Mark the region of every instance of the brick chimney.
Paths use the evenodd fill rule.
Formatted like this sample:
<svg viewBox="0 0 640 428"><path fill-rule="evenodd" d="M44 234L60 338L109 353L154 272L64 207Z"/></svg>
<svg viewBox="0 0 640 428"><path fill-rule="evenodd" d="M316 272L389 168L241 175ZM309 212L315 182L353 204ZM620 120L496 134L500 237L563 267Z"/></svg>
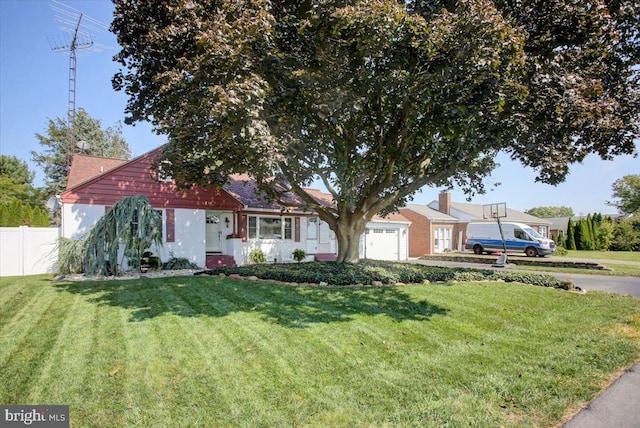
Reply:
<svg viewBox="0 0 640 428"><path fill-rule="evenodd" d="M450 215L451 207L451 194L448 192L443 192L439 194L439 206L438 210L443 213L449 215Z"/></svg>

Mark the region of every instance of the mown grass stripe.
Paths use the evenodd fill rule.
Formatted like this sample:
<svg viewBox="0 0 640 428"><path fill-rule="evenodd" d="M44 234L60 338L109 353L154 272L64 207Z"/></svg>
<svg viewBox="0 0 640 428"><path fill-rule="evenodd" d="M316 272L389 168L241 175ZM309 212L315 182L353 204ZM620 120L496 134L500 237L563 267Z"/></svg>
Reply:
<svg viewBox="0 0 640 428"><path fill-rule="evenodd" d="M71 404L74 409L71 413L72 419L89 421L112 420L115 426L120 426L123 413L125 400L122 393L125 376L122 370L125 362L124 338L122 320L119 309L107 304L95 304L96 309L91 320L90 332L88 338L90 350L87 354L83 380L79 393ZM91 423L87 426L98 426L100 423Z"/></svg>
<svg viewBox="0 0 640 428"><path fill-rule="evenodd" d="M0 368L0 402L7 403L24 403L31 399L31 393L34 384L49 357L49 353L58 337L63 322L70 310L64 299L60 299L58 294L47 288L43 293L38 293L38 298L32 299L20 312L21 316L15 316L12 325L20 324L17 334L7 347L3 347ZM10 325L3 328L3 340L8 331Z"/></svg>
<svg viewBox="0 0 640 428"><path fill-rule="evenodd" d="M86 303L82 297L68 293L59 293L57 297L63 304L68 306L69 310L66 317L61 323L61 327L44 363L38 379L30 394L34 403L52 403L67 404L67 397L74 394L82 384L86 362L87 355L90 350L91 337L85 333L90 330L91 319L95 311L95 307ZM73 342L73 347L68 346Z"/></svg>

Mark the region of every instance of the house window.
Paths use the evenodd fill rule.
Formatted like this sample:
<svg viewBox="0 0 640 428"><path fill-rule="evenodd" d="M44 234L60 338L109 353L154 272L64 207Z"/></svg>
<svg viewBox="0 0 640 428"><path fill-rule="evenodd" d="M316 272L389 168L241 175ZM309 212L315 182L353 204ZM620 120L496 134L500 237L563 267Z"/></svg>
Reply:
<svg viewBox="0 0 640 428"><path fill-rule="evenodd" d="M284 239L291 240L293 237L293 235L292 218L284 218Z"/></svg>
<svg viewBox="0 0 640 428"><path fill-rule="evenodd" d="M251 239L256 239L258 238L257 225L257 217L253 216L249 216L248 219L248 238Z"/></svg>
<svg viewBox="0 0 640 428"><path fill-rule="evenodd" d="M280 218L259 217L259 239L282 239L282 222Z"/></svg>
<svg viewBox="0 0 640 428"><path fill-rule="evenodd" d="M314 240L318 239L318 219L316 218L310 218L308 219L307 228L307 239L310 240Z"/></svg>
<svg viewBox="0 0 640 428"><path fill-rule="evenodd" d="M133 220L131 224L131 232L132 236L138 236L139 234L139 222L137 209L134 214L134 216ZM153 213L159 217L161 226L163 223L163 211L161 210L155 209L154 208ZM162 226L160 227L161 237L165 238L164 237L164 235Z"/></svg>
<svg viewBox="0 0 640 428"><path fill-rule="evenodd" d="M282 239L289 240L293 239L293 219L289 217L248 216L248 239Z"/></svg>

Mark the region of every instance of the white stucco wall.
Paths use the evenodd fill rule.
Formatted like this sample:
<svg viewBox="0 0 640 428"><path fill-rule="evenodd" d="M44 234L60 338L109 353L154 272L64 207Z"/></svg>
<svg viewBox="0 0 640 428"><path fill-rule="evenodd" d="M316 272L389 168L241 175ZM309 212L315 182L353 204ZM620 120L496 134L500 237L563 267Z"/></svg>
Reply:
<svg viewBox="0 0 640 428"><path fill-rule="evenodd" d="M201 267L205 267L205 228L206 210L175 209L175 242L166 242L166 228L163 232L163 247L151 248L154 255L159 256L164 263L172 256L177 257L184 257ZM80 239L88 232L105 213L105 205L72 204L66 204L62 207L63 213L62 236L72 239ZM166 213L163 208L163 227L166 227Z"/></svg>
<svg viewBox="0 0 640 428"><path fill-rule="evenodd" d="M205 235L206 219L206 210L179 209L175 209L175 242L166 242L166 236L163 231L163 247L154 251L164 263L172 256L188 259L199 266L204 267L206 263L206 239ZM166 223L166 214L163 212L163 219Z"/></svg>
<svg viewBox="0 0 640 428"><path fill-rule="evenodd" d="M62 209L62 236L66 238L75 239L81 239L90 229L105 213L105 205L75 204L63 204Z"/></svg>

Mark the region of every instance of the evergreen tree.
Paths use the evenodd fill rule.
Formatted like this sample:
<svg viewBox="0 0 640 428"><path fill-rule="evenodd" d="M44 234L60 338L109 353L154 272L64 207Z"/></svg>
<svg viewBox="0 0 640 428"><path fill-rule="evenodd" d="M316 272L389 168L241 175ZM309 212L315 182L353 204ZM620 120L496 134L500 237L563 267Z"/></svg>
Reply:
<svg viewBox="0 0 640 428"><path fill-rule="evenodd" d="M36 205L43 203L43 196L41 190L33 187L32 183L35 173L29 170L27 163L14 156L4 155L0 155L0 202L5 203L9 202L15 198Z"/></svg>
<svg viewBox="0 0 640 428"><path fill-rule="evenodd" d="M7 227L16 227L24 225L23 220L22 212L23 210L22 203L17 199L13 199L8 206L8 214Z"/></svg>
<svg viewBox="0 0 640 428"><path fill-rule="evenodd" d="M575 228L573 220L570 218L568 222L567 229L567 233L566 246L567 250L576 250L575 233Z"/></svg>
<svg viewBox="0 0 640 428"><path fill-rule="evenodd" d="M593 249L593 242L591 238L589 223L588 219L581 219L577 222L576 239L576 245L578 250L588 251Z"/></svg>
<svg viewBox="0 0 640 428"><path fill-rule="evenodd" d="M558 238L557 245L560 246L565 247L566 249L566 244L564 235L562 230L560 230L558 234Z"/></svg>
<svg viewBox="0 0 640 428"><path fill-rule="evenodd" d="M588 214L587 219L587 224L589 235L589 241L590 241L589 245L591 249L591 250L595 250L598 246L597 231L597 227L594 219L595 215Z"/></svg>
<svg viewBox="0 0 640 428"><path fill-rule="evenodd" d="M26 203L28 204L23 204L22 211L23 224L28 226L32 226L33 218L33 210L30 204Z"/></svg>
<svg viewBox="0 0 640 428"><path fill-rule="evenodd" d="M36 207L33 212L32 227L49 227L50 223L48 215L45 209L40 207Z"/></svg>
<svg viewBox="0 0 640 428"><path fill-rule="evenodd" d="M7 227L8 225L8 204L6 203L0 203L0 227Z"/></svg>
<svg viewBox="0 0 640 428"><path fill-rule="evenodd" d="M42 152L31 151L33 161L43 169L45 174L45 190L47 195L51 196L61 193L66 187L68 173L73 153L80 152L91 155L124 159L130 159L130 148L122 136L120 124L103 130L100 121L91 117L85 110L79 108L74 127L70 130L66 119L58 118L54 120L49 119L46 135L35 133L43 150ZM87 143L87 149L80 149L74 145L81 140Z"/></svg>
<svg viewBox="0 0 640 428"><path fill-rule="evenodd" d="M0 227L17 227L25 225L33 227L49 227L50 223L48 214L46 210L40 206L32 207L29 203L25 203L17 199L14 199L10 202L0 204Z"/></svg>
<svg viewBox="0 0 640 428"><path fill-rule="evenodd" d="M583 245L584 240L582 237L583 230L581 226L582 219L578 219L575 223L574 228L574 233L575 249L578 250L584 250Z"/></svg>

